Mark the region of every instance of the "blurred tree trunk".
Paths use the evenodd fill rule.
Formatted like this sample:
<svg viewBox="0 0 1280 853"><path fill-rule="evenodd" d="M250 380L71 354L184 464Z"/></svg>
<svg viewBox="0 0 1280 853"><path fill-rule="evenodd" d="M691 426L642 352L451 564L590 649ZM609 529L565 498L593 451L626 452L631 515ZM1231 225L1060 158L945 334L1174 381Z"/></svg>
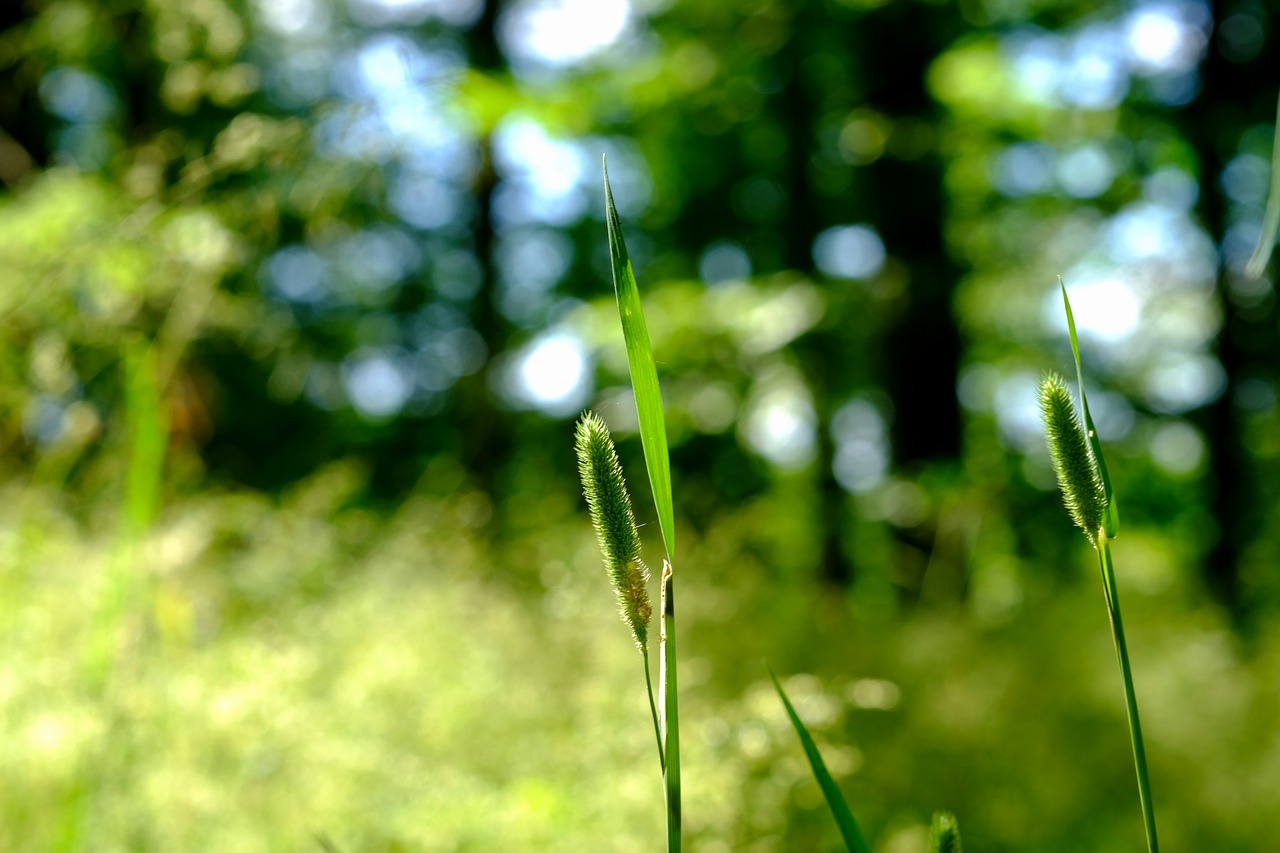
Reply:
<svg viewBox="0 0 1280 853"><path fill-rule="evenodd" d="M479 141L481 164L473 191L478 204L477 219L472 232L474 251L481 270L481 281L473 303L472 324L485 343L490 358L487 367L460 382L457 421L461 461L479 488L491 496L496 520L504 503L499 499L502 473L513 450L512 415L497 405L493 392L495 357L504 351L513 327L498 311L497 277L494 261L494 232L492 206L497 177L494 169L491 137L487 131ZM467 43L473 68L483 73L498 74L506 71L505 61L497 41L496 30L500 7L498 0L488 0L481 17L468 33Z"/></svg>
<svg viewBox="0 0 1280 853"><path fill-rule="evenodd" d="M907 265L908 278L903 312L888 333L883 361L885 385L894 406L895 464L957 459L960 450L960 422L956 386L961 346L950 302L960 271L948 258L943 230L945 207L942 160L931 150L914 158L884 156L870 167L877 213L875 221L890 252ZM870 101L895 122L897 133L905 126L936 127L937 110L925 86L925 73L933 59L957 38L963 29L956 13L941 6L895 4L868 18L864 44ZM903 39L903 32L913 33L913 38Z"/></svg>
<svg viewBox="0 0 1280 853"><path fill-rule="evenodd" d="M1240 564L1242 553L1260 532L1259 485L1244 444L1243 425L1234 394L1243 375L1260 374L1274 378L1280 351L1275 344L1275 299L1241 309L1230 295L1234 275L1224 266L1219 269L1216 286L1224 320L1215 345L1215 354L1225 370L1227 384L1222 395L1196 418L1207 434L1209 449L1207 464L1210 509L1221 529L1203 564L1204 580L1210 591L1230 612L1238 627L1244 627L1249 605L1241 596ZM1211 48L1201 68L1203 87L1198 97L1177 115L1182 129L1200 156L1200 214L1209 233L1221 241L1228 225L1227 210L1220 188L1220 176L1246 128L1274 119L1275 92L1268 76L1258 73L1257 63L1238 64L1226 61L1219 50Z"/></svg>
<svg viewBox="0 0 1280 853"><path fill-rule="evenodd" d="M786 267L799 270L813 270L811 249L822 225L822 199L815 194L810 175L810 164L818 150L817 130L822 118L821 107L806 81L803 68L806 60L816 53L822 39L812 38L832 23L811 4L802 8L791 21L791 37L784 48L788 79L775 101L788 129L789 142L783 179L788 201L788 213L785 219ZM817 425L817 484L822 542L820 571L823 581L847 585L856 573L852 556L844 552L842 532L847 523L848 497L834 476L835 441L831 431L831 417L836 406L851 393L850 353L857 349L841 332L843 324L830 316L820 329L808 337L800 351L813 400Z"/></svg>
<svg viewBox="0 0 1280 853"><path fill-rule="evenodd" d="M0 60L0 181L11 186L38 164L43 166L48 156L49 119L40 102L38 94L39 78L35 64L25 56ZM16 31L29 28L35 17L35 6L20 2L2 2L0 6L0 33L11 43L19 43Z"/></svg>

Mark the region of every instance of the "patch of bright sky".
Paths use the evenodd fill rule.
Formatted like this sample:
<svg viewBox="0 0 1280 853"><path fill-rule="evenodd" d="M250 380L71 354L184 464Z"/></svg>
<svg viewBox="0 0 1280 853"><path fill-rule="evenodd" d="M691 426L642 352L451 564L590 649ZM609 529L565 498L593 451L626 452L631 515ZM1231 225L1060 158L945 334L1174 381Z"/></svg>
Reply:
<svg viewBox="0 0 1280 853"><path fill-rule="evenodd" d="M1151 456L1158 466L1175 475L1186 475L1192 473L1200 466L1206 455L1206 444L1199 431L1185 421L1174 421L1160 427L1151 438L1149 447Z"/></svg>
<svg viewBox="0 0 1280 853"><path fill-rule="evenodd" d="M1247 214L1242 216L1228 228L1223 238L1222 249L1225 263L1228 268L1237 273L1243 273L1261 236L1263 223L1261 213L1251 211L1252 215ZM1266 278L1259 278L1257 282L1267 282ZM1241 300L1233 299L1236 303L1241 304ZM1239 285L1233 282L1233 290ZM1257 303L1248 299L1244 304L1250 302Z"/></svg>
<svg viewBox="0 0 1280 853"><path fill-rule="evenodd" d="M639 215L647 209L653 197L654 185L649 165L638 143L632 138L588 136L580 140L580 147L590 167L587 172L586 187L591 203L592 215L601 221L605 219L604 197L601 187L601 173L595 171L595 166L602 154L607 155L610 183L617 212L624 219Z"/></svg>
<svg viewBox="0 0 1280 853"><path fill-rule="evenodd" d="M1044 439L1038 393L1039 378L1033 373L1022 371L1003 377L995 384L992 405L1001 436L1009 447L1023 451L1044 448Z"/></svg>
<svg viewBox="0 0 1280 853"><path fill-rule="evenodd" d="M1115 166L1102 145L1095 142L1083 145L1065 153L1057 160L1056 173L1059 184L1068 196L1084 199L1097 197L1106 191L1111 185L1115 176Z"/></svg>
<svg viewBox="0 0 1280 853"><path fill-rule="evenodd" d="M741 245L733 241L722 240L710 244L701 254L698 264L699 274L702 280L709 285L735 281L744 281L750 278L752 267L750 257Z"/></svg>
<svg viewBox="0 0 1280 853"><path fill-rule="evenodd" d="M111 117L116 108L117 100L114 92L106 82L97 76L66 66L60 66L46 74L39 85L39 94L45 106L50 112L67 121L82 123L101 122Z"/></svg>
<svg viewBox="0 0 1280 853"><path fill-rule="evenodd" d="M64 402L49 394L38 394L28 402L23 415L23 433L30 440L39 444L52 444L61 439L67 431L67 407Z"/></svg>
<svg viewBox="0 0 1280 853"><path fill-rule="evenodd" d="M798 387L789 385L770 389L753 402L742 422L743 439L752 450L779 468L790 471L802 468L812 460L816 441L816 419L812 405L804 391Z"/></svg>
<svg viewBox="0 0 1280 853"><path fill-rule="evenodd" d="M873 278L883 267L887 257L885 245L876 230L868 225L848 225L829 228L818 235L813 244L812 252L815 263L822 272L834 278L861 279Z"/></svg>
<svg viewBox="0 0 1280 853"><path fill-rule="evenodd" d="M1153 203L1168 209L1185 213L1193 209L1199 197L1199 187L1196 179L1183 170L1175 167L1166 167L1147 176L1143 182L1143 197Z"/></svg>
<svg viewBox="0 0 1280 853"><path fill-rule="evenodd" d="M795 470L809 464L815 452L817 419L807 385L793 369L776 365L761 373L739 424L740 437L747 447L780 469Z"/></svg>
<svg viewBox="0 0 1280 853"><path fill-rule="evenodd" d="M506 54L517 64L523 62L555 68L571 66L598 54L618 41L628 29L632 18L632 8L629 0L520 0L504 11L499 20L498 35Z"/></svg>
<svg viewBox="0 0 1280 853"><path fill-rule="evenodd" d="M256 4L258 9L260 19L267 29L279 35L297 38L302 37L315 37L325 33L330 23L330 14L327 5L321 0L257 0Z"/></svg>
<svg viewBox="0 0 1280 853"><path fill-rule="evenodd" d="M413 392L413 373L402 354L386 349L361 348L350 354L342 363L341 378L348 398L359 414L370 420L383 420L398 415Z"/></svg>
<svg viewBox="0 0 1280 853"><path fill-rule="evenodd" d="M460 220L464 201L462 194L451 184L435 176L407 170L391 183L388 192L388 205L393 213L407 224L423 230L441 229Z"/></svg>
<svg viewBox="0 0 1280 853"><path fill-rule="evenodd" d="M993 162L992 181L996 189L1006 196L1017 197L1046 192L1053 187L1057 155L1053 148L1041 142L1020 142L1006 147Z"/></svg>
<svg viewBox="0 0 1280 853"><path fill-rule="evenodd" d="M1128 94L1131 74L1153 78L1152 95L1164 103L1184 103L1199 90L1194 73L1205 54L1211 20L1206 6L1198 1L1140 3L1122 19L1090 22L1072 33L1055 34L1031 27L1008 35L1002 43L1024 99L1051 106L1059 103L1091 109L1107 109L1117 106Z"/></svg>
<svg viewBox="0 0 1280 853"><path fill-rule="evenodd" d="M328 295L331 287L332 273L329 263L309 248L299 245L283 247L273 254L263 267L262 275L266 283L285 299L296 302L318 302Z"/></svg>
<svg viewBox="0 0 1280 853"><path fill-rule="evenodd" d="M1079 335L1092 335L1108 343L1118 343L1130 337L1138 328L1142 310L1142 304L1132 285L1117 276L1096 278L1086 278L1070 283L1067 287ZM1047 293L1041 311L1047 326L1055 329L1066 324L1059 290L1053 289Z"/></svg>
<svg viewBox="0 0 1280 853"><path fill-rule="evenodd" d="M500 229L522 225L540 223L556 226L565 226L577 221L587 212L588 204L584 184L588 171L588 160L579 144L554 137L535 121L521 117L511 117L500 123L493 136L494 161L503 179L495 191L493 206L495 225Z"/></svg>
<svg viewBox="0 0 1280 853"><path fill-rule="evenodd" d="M430 393L437 393L449 389L458 378L475 373L485 364L488 351L482 337L471 328L460 325L449 328L433 328L428 335L421 331L425 324L417 323L415 333L418 349L413 362L417 388Z"/></svg>
<svg viewBox="0 0 1280 853"><path fill-rule="evenodd" d="M1210 403L1223 393L1226 387L1226 376L1224 368L1215 358L1203 353L1168 353L1147 370L1144 380L1144 388L1148 402L1155 411L1171 414L1180 414Z"/></svg>
<svg viewBox="0 0 1280 853"><path fill-rule="evenodd" d="M332 62L329 51L322 46L295 47L266 69L264 77L264 88L273 101L287 108L296 108L315 102L327 94L329 90Z"/></svg>
<svg viewBox="0 0 1280 853"><path fill-rule="evenodd" d="M1265 201L1270 179L1270 165L1266 159L1251 153L1242 153L1233 158L1222 172L1220 183L1223 191L1232 202L1242 205L1260 205Z"/></svg>
<svg viewBox="0 0 1280 853"><path fill-rule="evenodd" d="M350 5L353 18L359 23L373 27L393 25L417 26L433 18L451 26L468 27L475 23L483 12L485 0L351 0Z"/></svg>
<svg viewBox="0 0 1280 853"><path fill-rule="evenodd" d="M543 228L522 228L501 232L494 250L500 285L496 305L505 317L522 326L532 326L544 321L547 310L552 306L554 289L568 270L573 257L573 242L561 232Z"/></svg>
<svg viewBox="0 0 1280 853"><path fill-rule="evenodd" d="M1125 32L1128 51L1135 70L1143 74L1180 73L1193 70L1202 60L1207 47L1211 16L1207 7L1199 2L1157 2L1141 5L1130 14L1126 23Z"/></svg>
<svg viewBox="0 0 1280 853"><path fill-rule="evenodd" d="M1122 102L1128 92L1129 85L1124 44L1116 28L1110 24L1094 24L1085 27L1074 36L1061 70L1058 93L1061 100L1070 105L1093 109L1110 109Z"/></svg>
<svg viewBox="0 0 1280 853"><path fill-rule="evenodd" d="M514 401L553 416L567 416L575 413L587 402L591 389L589 356L581 340L574 334L561 330L554 330L537 338L518 352L507 382L507 390Z"/></svg>
<svg viewBox="0 0 1280 853"><path fill-rule="evenodd" d="M347 281L358 291L385 291L398 284L418 267L422 254L411 238L401 231L385 225L379 225L346 238L335 247L336 263Z"/></svg>
<svg viewBox="0 0 1280 853"><path fill-rule="evenodd" d="M1112 259L1120 265L1134 264L1145 261L1162 263L1172 268L1168 284L1172 286L1194 287L1207 285L1212 281L1218 261L1217 251L1211 238L1190 217L1187 212L1162 205L1141 201L1125 206L1106 225L1105 244Z"/></svg>
<svg viewBox="0 0 1280 853"><path fill-rule="evenodd" d="M1119 441L1128 435L1136 421L1135 411L1126 397L1121 394L1104 391L1095 388L1089 391L1090 412L1098 432L1099 438L1104 441Z"/></svg>
<svg viewBox="0 0 1280 853"><path fill-rule="evenodd" d="M874 403L862 397L857 397L840 407L831 418L831 431L836 447L832 468L836 480L847 492L858 493L870 491L882 483L889 472L891 461L887 429L883 415Z"/></svg>

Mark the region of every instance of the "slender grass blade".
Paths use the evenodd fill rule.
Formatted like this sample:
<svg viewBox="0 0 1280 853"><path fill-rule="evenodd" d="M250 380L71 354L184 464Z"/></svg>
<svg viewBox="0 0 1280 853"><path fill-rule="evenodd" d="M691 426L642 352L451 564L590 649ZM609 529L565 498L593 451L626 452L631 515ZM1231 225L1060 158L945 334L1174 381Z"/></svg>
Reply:
<svg viewBox="0 0 1280 853"><path fill-rule="evenodd" d="M1078 384L1084 415L1086 434L1100 474L1106 500L1103 522L1103 528L1108 539L1114 539L1118 533L1118 511L1111 483L1094 422L1091 417L1083 380L1083 373L1075 321L1065 286L1060 276L1059 281L1069 328L1070 340L1077 371Z"/></svg>
<svg viewBox="0 0 1280 853"><path fill-rule="evenodd" d="M1278 105L1271 171L1270 189L1258 243L1245 271L1247 277L1256 278L1262 275L1273 251L1280 228L1280 103Z"/></svg>
<svg viewBox="0 0 1280 853"><path fill-rule="evenodd" d="M604 168L604 179L608 233L615 290L637 407L642 445L662 536L668 559L674 562L674 515L667 440L661 395L654 359L636 282L625 244L608 177L606 161Z"/></svg>
<svg viewBox="0 0 1280 853"><path fill-rule="evenodd" d="M766 662L766 668L808 758L813 773L823 792L830 810L838 826L850 853L871 853L871 849L855 819L846 801L828 770L814 741L798 715L773 671Z"/></svg>

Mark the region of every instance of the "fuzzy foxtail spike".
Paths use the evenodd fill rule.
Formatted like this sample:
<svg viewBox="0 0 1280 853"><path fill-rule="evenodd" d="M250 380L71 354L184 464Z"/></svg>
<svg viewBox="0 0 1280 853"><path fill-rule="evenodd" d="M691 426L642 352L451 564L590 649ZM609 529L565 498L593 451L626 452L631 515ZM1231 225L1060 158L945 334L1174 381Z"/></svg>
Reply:
<svg viewBox="0 0 1280 853"><path fill-rule="evenodd" d="M1096 549L1107 503L1103 482L1068 389L1063 379L1055 373L1048 373L1041 381L1039 392L1041 410L1046 429L1049 449L1064 503L1074 523L1082 529Z"/></svg>
<svg viewBox="0 0 1280 853"><path fill-rule="evenodd" d="M583 488L606 567L620 604L621 615L632 631L635 641L642 651L647 651L647 633L652 611L648 590L649 572L640 557L640 542L631 502L615 447L607 427L595 412L585 412L577 425L575 441Z"/></svg>
<svg viewBox="0 0 1280 853"><path fill-rule="evenodd" d="M930 834L930 853L962 853L961 839L957 820L953 814L944 811L934 813Z"/></svg>

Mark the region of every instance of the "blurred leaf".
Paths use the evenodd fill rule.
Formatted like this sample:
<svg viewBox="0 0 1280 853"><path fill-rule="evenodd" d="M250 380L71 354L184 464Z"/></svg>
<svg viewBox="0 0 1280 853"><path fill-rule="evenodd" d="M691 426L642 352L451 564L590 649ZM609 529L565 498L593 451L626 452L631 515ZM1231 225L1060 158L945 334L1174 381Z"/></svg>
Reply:
<svg viewBox="0 0 1280 853"><path fill-rule="evenodd" d="M125 528L132 535L139 535L147 529L158 514L169 429L157 377L156 353L153 346L137 343L126 352L126 405L131 434L131 443L125 506Z"/></svg>
<svg viewBox="0 0 1280 853"><path fill-rule="evenodd" d="M792 705L773 671L766 662L767 671L803 746L815 777L821 787L831 812L843 836L847 849L853 853L871 853L871 849L840 790L831 776L811 736Z"/></svg>

